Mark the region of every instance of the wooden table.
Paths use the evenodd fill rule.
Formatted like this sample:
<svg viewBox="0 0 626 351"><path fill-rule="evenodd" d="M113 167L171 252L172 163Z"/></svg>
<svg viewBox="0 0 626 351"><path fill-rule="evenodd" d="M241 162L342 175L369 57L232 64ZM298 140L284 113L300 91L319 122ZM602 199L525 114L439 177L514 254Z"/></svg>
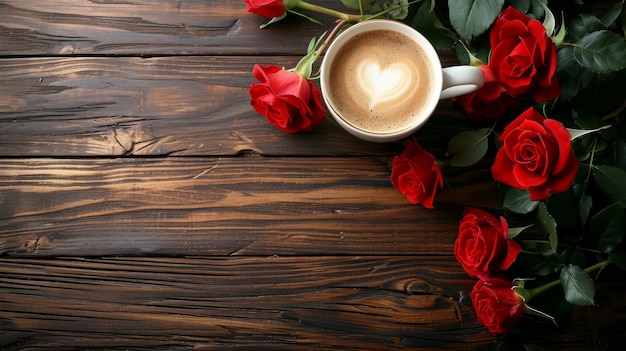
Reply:
<svg viewBox="0 0 626 351"><path fill-rule="evenodd" d="M330 121L309 134L283 134L251 109L248 92L254 63L293 67L304 53L309 40L332 27L333 18L322 17L322 27L295 16L260 31L264 18L246 12L243 0L212 1L204 0L174 1L1 0L0 5L0 346L3 350L42 349L95 349L306 350L311 349L388 350L403 348L504 349L614 349L626 342L626 282L622 273L608 269L598 282L597 307L575 309L559 326L525 319L508 337L495 337L478 324L467 296L474 282L455 261L452 250L463 206L471 205L500 212L501 207L495 183L491 181L487 162L474 168L446 172L447 187L438 193L434 211L411 205L390 183L390 159L402 150L400 143L374 144L354 139ZM430 123L416 135L422 144L438 157L444 157L447 139L472 124L450 101L441 103ZM441 53L445 66L456 62L452 53ZM338 1L320 0L319 4L342 9Z"/></svg>

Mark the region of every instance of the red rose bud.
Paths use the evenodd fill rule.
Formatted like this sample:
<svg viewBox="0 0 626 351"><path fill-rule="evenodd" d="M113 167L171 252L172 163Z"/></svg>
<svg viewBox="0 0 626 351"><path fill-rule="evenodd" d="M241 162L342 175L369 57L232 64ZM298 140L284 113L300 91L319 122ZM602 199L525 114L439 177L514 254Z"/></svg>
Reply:
<svg viewBox="0 0 626 351"><path fill-rule="evenodd" d="M517 242L508 238L508 224L503 217L497 218L489 213L479 209L473 208L466 208L463 217L460 222L458 237L455 243L454 253L457 260L468 274L473 277L485 276L496 271L503 271L509 268L515 260L522 249Z"/></svg>
<svg viewBox="0 0 626 351"><path fill-rule="evenodd" d="M392 164L391 180L394 187L400 191L413 204L421 203L425 208L434 208L433 202L437 189L443 186L443 177L439 168L433 155L429 153L421 147L414 137L404 141L404 151L398 156L394 157Z"/></svg>
<svg viewBox="0 0 626 351"><path fill-rule="evenodd" d="M490 43L492 50L489 65L494 71L496 78L506 89L511 95L519 95L529 93L536 102L548 101L557 98L561 93L561 88L556 76L557 61L556 48L553 42L548 36L542 23L527 16L513 7L507 7L496 20L490 32Z"/></svg>
<svg viewBox="0 0 626 351"><path fill-rule="evenodd" d="M503 278L488 278L479 280L474 286L470 293L470 297L475 310L478 321L487 328L490 332L498 334L506 334L523 317L524 311L524 303L522 297L513 290L513 284L509 281Z"/></svg>
<svg viewBox="0 0 626 351"><path fill-rule="evenodd" d="M494 163L491 168L493 178L497 181L518 189L529 191L531 201L541 201L547 199L554 193L566 191L571 185L577 173L580 163L573 153L569 132L561 123L555 120L545 118L531 107L509 124L504 130L499 139L503 144L496 155Z"/></svg>
<svg viewBox="0 0 626 351"><path fill-rule="evenodd" d="M263 66L256 64L253 69L253 74L260 83L253 83L249 91L253 108L260 114L265 116L269 123L288 133L303 132L311 131L325 120L326 111L322 103L321 91L310 81L294 72L285 70L275 66Z"/></svg>
<svg viewBox="0 0 626 351"><path fill-rule="evenodd" d="M287 6L284 0L245 0L247 12L253 13L269 18L279 17L285 14L287 10Z"/></svg>

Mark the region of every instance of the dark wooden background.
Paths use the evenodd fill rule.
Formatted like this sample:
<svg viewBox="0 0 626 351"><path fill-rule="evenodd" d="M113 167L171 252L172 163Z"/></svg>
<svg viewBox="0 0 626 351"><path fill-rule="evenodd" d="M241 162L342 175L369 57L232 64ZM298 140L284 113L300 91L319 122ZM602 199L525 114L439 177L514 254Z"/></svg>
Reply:
<svg viewBox="0 0 626 351"><path fill-rule="evenodd" d="M411 205L390 185L390 159L402 150L400 143L374 144L356 140L330 121L309 134L283 134L250 108L248 92L254 63L293 67L304 53L310 38L332 28L333 18L320 16L321 27L294 15L261 31L258 27L267 20L246 12L244 0L132 1L102 0L0 0L0 350L66 349L329 350L393 350L401 348L613 350L626 342L626 283L622 273L609 268L598 280L597 306L576 309L556 326L526 319L508 337L495 337L478 324L467 296L474 282L456 263L452 251L461 212L466 204L500 212L499 197L486 163L470 169L445 171L447 187L438 193L434 211ZM417 133L420 142L438 157L445 157L446 140L472 123L450 101L442 102L428 125ZM441 53L445 66L456 63L453 53ZM312 1L341 10L340 1Z"/></svg>

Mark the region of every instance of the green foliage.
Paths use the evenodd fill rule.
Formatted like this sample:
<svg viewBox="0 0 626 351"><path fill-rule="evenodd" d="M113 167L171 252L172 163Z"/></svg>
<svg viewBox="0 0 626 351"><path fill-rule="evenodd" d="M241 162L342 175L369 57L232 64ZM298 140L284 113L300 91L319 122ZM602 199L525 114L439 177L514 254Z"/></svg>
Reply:
<svg viewBox="0 0 626 351"><path fill-rule="evenodd" d="M546 204L540 201L538 208L536 220L537 226L541 228L543 232L547 234L550 247L553 252L555 252L557 248L558 243L557 228L557 223L547 210Z"/></svg>
<svg viewBox="0 0 626 351"><path fill-rule="evenodd" d="M363 13L368 13L380 11L380 7L375 3L375 0L341 0L343 5L350 9L356 10L363 11Z"/></svg>
<svg viewBox="0 0 626 351"><path fill-rule="evenodd" d="M579 183L574 185L572 188L577 198L578 212L578 218L580 222L584 225L587 221L593 205L593 197L585 193L583 184Z"/></svg>
<svg viewBox="0 0 626 351"><path fill-rule="evenodd" d="M622 12L623 3L617 2L610 7L608 9L605 13L600 16L600 19L603 25L608 28L610 26L619 19L620 15Z"/></svg>
<svg viewBox="0 0 626 351"><path fill-rule="evenodd" d="M452 25L458 34L463 38L469 40L485 32L494 21L502 9L504 4L504 0L448 0L448 4L450 20Z"/></svg>
<svg viewBox="0 0 626 351"><path fill-rule="evenodd" d="M604 195L613 201L620 203L622 207L626 207L626 171L610 165L599 165L593 168L593 174L600 191L602 191Z"/></svg>
<svg viewBox="0 0 626 351"><path fill-rule="evenodd" d="M601 30L585 35L577 44L574 48L573 54L576 60L582 67L594 72L607 73L622 70L626 65L626 39L612 32L605 30Z"/></svg>
<svg viewBox="0 0 626 351"><path fill-rule="evenodd" d="M518 236L521 232L533 226L531 225L527 225L529 226L519 227L509 228L507 236L508 238L513 239Z"/></svg>
<svg viewBox="0 0 626 351"><path fill-rule="evenodd" d="M565 295L567 301L575 305L594 305L594 299L595 289L593 281L585 270L578 266L574 265L567 265L561 270L560 279Z"/></svg>
<svg viewBox="0 0 626 351"><path fill-rule="evenodd" d="M451 31L444 27L434 10L434 0L425 0L416 5L416 9L415 13L410 21L411 26L427 37L434 47L440 50L450 50L453 46L453 42L450 37Z"/></svg>
<svg viewBox="0 0 626 351"><path fill-rule="evenodd" d="M543 277L552 275L559 271L563 266L565 262L563 256L558 253L552 252L548 244L546 243L534 241L523 241L521 242L523 250L516 260L516 265L520 273L530 276L538 276Z"/></svg>
<svg viewBox="0 0 626 351"><path fill-rule="evenodd" d="M462 167L469 166L475 164L483 158L487 152L488 148L488 136L491 130L487 128L482 128L484 129L463 131L451 138L448 145L447 152L448 155L454 155L451 161L451 166Z"/></svg>
<svg viewBox="0 0 626 351"><path fill-rule="evenodd" d="M434 0L424 0L415 6L409 23L428 37L438 49L449 50L452 42L460 63L470 64L472 55L488 64L491 51L488 31L504 7L511 6L542 22L557 51L557 77L563 92L558 98L535 107L543 110L547 118L556 119L568 128L571 138L572 148L580 162L578 174L568 190L553 194L544 201L531 201L527 190L510 188L503 184L503 205L507 218L515 218L521 225L509 229L509 237L519 243L523 248L510 272L514 280L528 282L530 291L521 284L518 290L522 293L527 292L530 298L544 286L562 285L562 291L553 287L547 295L553 300L541 307L556 305L594 305L595 286L588 273L611 263L626 271L626 115L626 91L623 86L626 79L626 17L623 0L609 6L603 13L586 13L570 11L567 18L559 9L552 8L550 0L447 0L447 12L435 8ZM450 139L447 150L451 165L460 167L472 165L489 155L489 143L494 142L497 150L497 135L510 119L507 115L495 124L499 128L461 131ZM522 100L524 110L534 102ZM573 1L567 6L576 6L582 1ZM449 18L439 18L444 12ZM539 311L527 305L529 311ZM449 20L448 28L442 24Z"/></svg>
<svg viewBox="0 0 626 351"><path fill-rule="evenodd" d="M384 3L383 8L388 14L392 19L402 20L406 18L409 10L408 5L408 0L394 0L389 3Z"/></svg>
<svg viewBox="0 0 626 351"><path fill-rule="evenodd" d="M626 250L616 250L618 251L613 251L609 253L609 260L619 268L626 271Z"/></svg>
<svg viewBox="0 0 626 351"><path fill-rule="evenodd" d="M609 252L616 248L623 240L626 230L626 218L624 209L619 203L615 203L610 205L599 212L592 218L590 223L591 237L597 245L597 249L603 252Z"/></svg>
<svg viewBox="0 0 626 351"><path fill-rule="evenodd" d="M515 213L523 214L530 213L538 207L539 203L538 201L531 201L529 194L527 190L522 190L511 188L506 193L503 204L505 208Z"/></svg>

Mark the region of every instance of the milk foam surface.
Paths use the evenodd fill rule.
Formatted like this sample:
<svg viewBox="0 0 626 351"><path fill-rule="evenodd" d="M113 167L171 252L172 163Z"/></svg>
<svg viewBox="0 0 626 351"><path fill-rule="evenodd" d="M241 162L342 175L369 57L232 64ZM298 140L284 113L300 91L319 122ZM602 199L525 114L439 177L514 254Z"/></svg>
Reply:
<svg viewBox="0 0 626 351"><path fill-rule="evenodd" d="M401 34L386 30L373 30L354 37L338 52L331 66L329 84L331 97L339 114L349 123L361 129L373 132L388 132L404 129L412 124L417 116L421 116L426 101L429 101L434 93L430 87L433 73L425 54L419 45L409 38Z"/></svg>
<svg viewBox="0 0 626 351"><path fill-rule="evenodd" d="M369 97L369 108L373 109L379 104L396 101L410 90L412 84L419 84L419 77L414 77L414 70L399 62L395 62L383 68L380 63L375 60L370 58L366 58L357 67L357 84Z"/></svg>

